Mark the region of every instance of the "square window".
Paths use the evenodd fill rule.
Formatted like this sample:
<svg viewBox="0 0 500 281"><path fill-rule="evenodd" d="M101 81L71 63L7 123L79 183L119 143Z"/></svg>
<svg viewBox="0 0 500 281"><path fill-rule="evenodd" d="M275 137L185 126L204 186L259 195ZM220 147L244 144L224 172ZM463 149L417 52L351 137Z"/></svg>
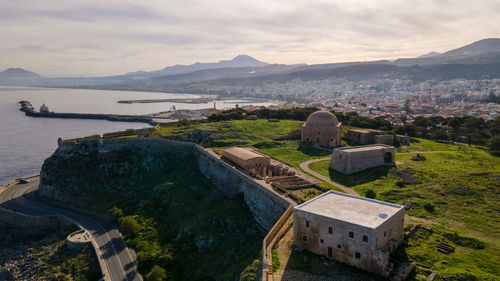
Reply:
<svg viewBox="0 0 500 281"><path fill-rule="evenodd" d="M355 253L355 258L358 259L362 258L361 257L360 253L358 252Z"/></svg>
<svg viewBox="0 0 500 281"><path fill-rule="evenodd" d="M306 242L307 242L307 235L303 235L303 241Z"/></svg>
<svg viewBox="0 0 500 281"><path fill-rule="evenodd" d="M368 236L367 235L363 235L362 239L364 242L368 242Z"/></svg>
<svg viewBox="0 0 500 281"><path fill-rule="evenodd" d="M306 220L305 225L307 227L309 227L310 223L309 225L309 221Z"/></svg>
<svg viewBox="0 0 500 281"><path fill-rule="evenodd" d="M338 244L337 246L340 250L342 248L341 244Z"/></svg>
<svg viewBox="0 0 500 281"><path fill-rule="evenodd" d="M355 239L354 238L354 232L350 231L349 234L349 238Z"/></svg>
<svg viewBox="0 0 500 281"><path fill-rule="evenodd" d="M331 226L329 226L328 231L329 234L332 234L333 232L333 227Z"/></svg>
<svg viewBox="0 0 500 281"><path fill-rule="evenodd" d="M320 239L320 243L324 243L324 240L322 239Z"/></svg>

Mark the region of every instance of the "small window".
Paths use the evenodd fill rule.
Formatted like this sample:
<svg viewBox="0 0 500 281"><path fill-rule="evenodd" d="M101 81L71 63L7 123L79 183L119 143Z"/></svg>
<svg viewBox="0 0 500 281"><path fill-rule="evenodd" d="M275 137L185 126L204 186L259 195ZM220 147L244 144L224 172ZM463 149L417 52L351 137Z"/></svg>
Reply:
<svg viewBox="0 0 500 281"><path fill-rule="evenodd" d="M309 221L306 220L305 222L305 226L308 228L310 226Z"/></svg>
<svg viewBox="0 0 500 281"><path fill-rule="evenodd" d="M320 239L320 243L324 243L324 240L322 239Z"/></svg>
<svg viewBox="0 0 500 281"><path fill-rule="evenodd" d="M342 159L342 155L339 155L339 159Z"/></svg>
<svg viewBox="0 0 500 281"><path fill-rule="evenodd" d="M349 238L355 239L354 238L354 232L350 231L349 234Z"/></svg>
<svg viewBox="0 0 500 281"><path fill-rule="evenodd" d="M303 235L303 241L306 242L307 242L307 238L308 239L307 235Z"/></svg>
<svg viewBox="0 0 500 281"><path fill-rule="evenodd" d="M368 236L367 235L363 235L362 239L364 242L368 242Z"/></svg>
<svg viewBox="0 0 500 281"><path fill-rule="evenodd" d="M329 234L332 234L333 232L333 227L331 226L329 226L328 231Z"/></svg>
<svg viewBox="0 0 500 281"><path fill-rule="evenodd" d="M341 249L342 248L341 244L339 244L337 245L338 249Z"/></svg>
<svg viewBox="0 0 500 281"><path fill-rule="evenodd" d="M358 259L362 258L361 257L361 254L358 252L355 253L355 258Z"/></svg>
<svg viewBox="0 0 500 281"><path fill-rule="evenodd" d="M386 237L386 231L384 231L384 237Z"/></svg>

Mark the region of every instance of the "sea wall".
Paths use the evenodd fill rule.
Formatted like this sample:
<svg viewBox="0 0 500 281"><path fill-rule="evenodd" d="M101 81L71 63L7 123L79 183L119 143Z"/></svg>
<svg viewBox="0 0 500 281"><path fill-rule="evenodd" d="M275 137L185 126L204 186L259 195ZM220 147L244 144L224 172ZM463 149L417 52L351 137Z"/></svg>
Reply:
<svg viewBox="0 0 500 281"><path fill-rule="evenodd" d="M183 158L192 156L196 158L199 170L204 174L217 189L230 198L241 195L248 206L257 222L268 231L282 215L290 205L289 201L272 190L271 186L265 186L264 182L260 183L256 180L246 175L219 159L213 152L205 150L193 143L176 141L157 138L116 138L112 139L81 140L77 143L69 142L60 142L59 146L53 156L68 158L77 157L81 155L104 154L114 151L131 151L144 155L134 168L121 166L116 163L108 163L107 168L111 167L111 170L123 170L127 172L133 172L139 169L153 170L161 167L164 161L169 161L173 157ZM42 168L40 190L40 195L58 198L57 189L45 182L52 182L55 175L49 175L52 171ZM50 177L51 180L44 181ZM111 157L109 161L113 161Z"/></svg>

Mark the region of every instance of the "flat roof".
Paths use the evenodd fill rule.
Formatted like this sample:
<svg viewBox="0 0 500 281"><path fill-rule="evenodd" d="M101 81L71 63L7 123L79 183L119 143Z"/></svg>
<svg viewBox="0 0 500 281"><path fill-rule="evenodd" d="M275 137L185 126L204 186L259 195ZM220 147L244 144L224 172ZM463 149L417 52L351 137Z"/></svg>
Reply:
<svg viewBox="0 0 500 281"><path fill-rule="evenodd" d="M223 150L223 154L225 152L230 154L242 160L247 160L257 158L271 158L258 153L257 153L247 148L237 147L232 147Z"/></svg>
<svg viewBox="0 0 500 281"><path fill-rule="evenodd" d="M383 149L392 147L392 146L381 144L373 144L371 145L357 146L340 148L336 148L335 150L339 150L347 152L357 152L374 150Z"/></svg>
<svg viewBox="0 0 500 281"><path fill-rule="evenodd" d="M294 208L296 209L350 223L374 229L386 221L398 212L404 206L376 200L357 196L333 191L329 191Z"/></svg>
<svg viewBox="0 0 500 281"><path fill-rule="evenodd" d="M380 132L381 132L383 131L372 129L350 129L349 131L357 132L362 133Z"/></svg>

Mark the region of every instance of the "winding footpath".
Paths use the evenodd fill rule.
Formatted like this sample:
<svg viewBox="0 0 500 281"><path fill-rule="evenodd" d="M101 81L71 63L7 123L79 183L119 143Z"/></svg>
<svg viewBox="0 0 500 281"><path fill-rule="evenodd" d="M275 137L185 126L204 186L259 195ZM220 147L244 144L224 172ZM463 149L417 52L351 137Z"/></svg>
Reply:
<svg viewBox="0 0 500 281"><path fill-rule="evenodd" d="M0 190L0 207L1 207L28 215L37 216L41 216L60 215L68 218L92 235L92 245L94 246L103 274L103 280L120 281L141 281L142 279L137 270L134 258L131 252L126 246L122 236L116 227L108 220L104 218L84 211L69 207L43 199L38 198L35 194L38 188L39 182L39 177L35 177L30 179L27 184L22 184L8 185L3 189Z"/></svg>
<svg viewBox="0 0 500 281"><path fill-rule="evenodd" d="M349 194L360 196L354 189L345 186L335 181L330 178L310 169L309 165L313 163L323 161L330 160L332 156L328 156L328 157L310 160L301 163L299 166L303 171L321 180L329 183ZM397 154L419 154L438 153L455 152L453 151L414 151L410 152L406 152L396 153ZM319 146L314 148L325 150L332 151L332 150Z"/></svg>

